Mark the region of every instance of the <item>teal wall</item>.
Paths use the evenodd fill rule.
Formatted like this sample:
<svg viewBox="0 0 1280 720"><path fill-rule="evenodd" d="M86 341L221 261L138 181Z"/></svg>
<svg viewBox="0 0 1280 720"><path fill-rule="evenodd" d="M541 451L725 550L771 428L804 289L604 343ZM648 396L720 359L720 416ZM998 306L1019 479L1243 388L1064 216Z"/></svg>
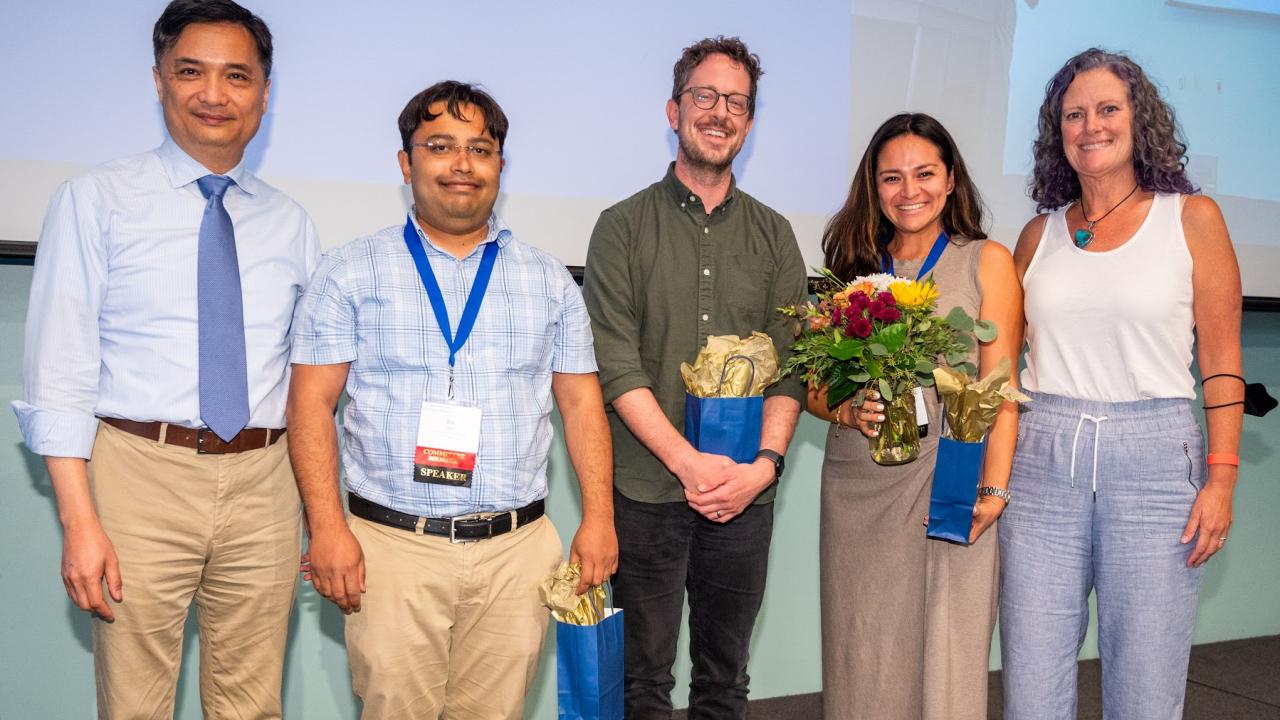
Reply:
<svg viewBox="0 0 1280 720"><path fill-rule="evenodd" d="M31 274L29 265L0 263L0 403L0 490L0 596L6 605L0 613L0 718L89 718L95 716L89 619L66 599L59 576L61 539L51 489L41 461L23 448L8 403L20 396L22 338ZM825 427L806 415L791 450L777 510L768 592L753 640L750 671L754 698L813 692L820 689L817 546L818 480ZM1274 559L1280 536L1280 458L1275 441L1280 435L1279 411L1266 419L1247 419L1242 450L1242 479L1236 495L1236 521L1227 550L1208 565L1196 633L1197 643L1280 633L1280 564ZM342 615L307 586L300 588L298 607L292 620L285 680L286 717L313 720L356 717L342 643ZM1280 392L1280 314L1245 315L1244 342L1246 375ZM576 526L578 498L562 443L553 446L550 514L567 544ZM555 718L554 649L549 639L537 685L528 702L528 717L537 720ZM200 718L193 642L188 642L177 717L182 720ZM687 647L682 642L676 706L683 706L688 676ZM1092 628L1083 655L1096 657ZM992 653L992 667L998 667L998 648Z"/></svg>

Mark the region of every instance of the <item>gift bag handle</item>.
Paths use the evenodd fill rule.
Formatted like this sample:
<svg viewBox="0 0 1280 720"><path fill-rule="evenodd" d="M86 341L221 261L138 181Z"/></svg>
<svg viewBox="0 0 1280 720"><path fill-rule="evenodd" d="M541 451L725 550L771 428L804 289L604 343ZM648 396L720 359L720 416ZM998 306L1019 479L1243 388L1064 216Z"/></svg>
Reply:
<svg viewBox="0 0 1280 720"><path fill-rule="evenodd" d="M604 589L605 595L602 606L597 607L595 600L595 594L591 592L591 588L588 589L588 602L590 603L592 610L598 618L597 622L602 622L606 616L606 610L614 607L614 596L610 582L607 578L601 585Z"/></svg>
<svg viewBox="0 0 1280 720"><path fill-rule="evenodd" d="M735 360L743 360L747 362L750 368L747 390L749 392L752 384L754 383L754 373L755 369L754 362L751 358L743 355L733 355L726 358L722 371L719 386L717 389L718 396L723 398L723 388L726 378L728 368L731 362Z"/></svg>

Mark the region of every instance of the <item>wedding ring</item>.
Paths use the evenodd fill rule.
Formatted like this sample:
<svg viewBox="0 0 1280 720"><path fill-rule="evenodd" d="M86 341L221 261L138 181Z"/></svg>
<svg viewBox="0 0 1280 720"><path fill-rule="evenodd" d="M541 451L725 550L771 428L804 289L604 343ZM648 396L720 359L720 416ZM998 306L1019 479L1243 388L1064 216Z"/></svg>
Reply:
<svg viewBox="0 0 1280 720"><path fill-rule="evenodd" d="M715 513L715 517L718 518L719 518L723 515L722 511L717 510Z"/></svg>

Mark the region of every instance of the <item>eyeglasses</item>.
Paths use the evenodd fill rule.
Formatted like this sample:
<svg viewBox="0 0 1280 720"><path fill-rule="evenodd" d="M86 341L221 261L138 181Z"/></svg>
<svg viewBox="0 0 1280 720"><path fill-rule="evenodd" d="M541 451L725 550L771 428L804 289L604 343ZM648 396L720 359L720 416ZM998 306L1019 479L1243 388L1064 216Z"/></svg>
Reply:
<svg viewBox="0 0 1280 720"><path fill-rule="evenodd" d="M421 147L426 149L429 154L435 157L442 158L456 155L465 151L468 157L476 161L487 161L493 159L499 152L490 146L476 145L464 145L449 141L439 140L430 140L423 142L411 143L410 147Z"/></svg>
<svg viewBox="0 0 1280 720"><path fill-rule="evenodd" d="M726 107L729 113L735 115L744 115L750 110L751 97L741 93L721 93L711 87L690 87L680 93L682 95L688 92L696 108L707 110L713 109L721 97L725 98Z"/></svg>

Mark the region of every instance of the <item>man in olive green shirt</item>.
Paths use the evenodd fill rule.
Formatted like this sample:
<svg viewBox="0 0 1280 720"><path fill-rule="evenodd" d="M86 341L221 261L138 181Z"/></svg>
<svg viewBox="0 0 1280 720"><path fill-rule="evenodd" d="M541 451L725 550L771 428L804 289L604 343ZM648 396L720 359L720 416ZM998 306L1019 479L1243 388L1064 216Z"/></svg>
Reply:
<svg viewBox="0 0 1280 720"><path fill-rule="evenodd" d="M751 127L760 62L737 38L713 38L687 47L676 65L672 97L667 102L668 119L680 142L677 157L664 179L601 214L588 251L584 288L614 445L615 515L621 562L614 588L618 605L626 609L626 715L628 719L670 718L672 675L684 596L689 591L692 668L689 718L738 718L746 716L748 643L764 591L775 487L806 389L790 378L766 390L759 457L751 464L697 451L682 435L685 392L678 366L692 361L709 336L768 332L785 362L794 334L794 324L776 311L779 306L798 303L806 297L805 269L788 221L736 187L731 165Z"/></svg>

